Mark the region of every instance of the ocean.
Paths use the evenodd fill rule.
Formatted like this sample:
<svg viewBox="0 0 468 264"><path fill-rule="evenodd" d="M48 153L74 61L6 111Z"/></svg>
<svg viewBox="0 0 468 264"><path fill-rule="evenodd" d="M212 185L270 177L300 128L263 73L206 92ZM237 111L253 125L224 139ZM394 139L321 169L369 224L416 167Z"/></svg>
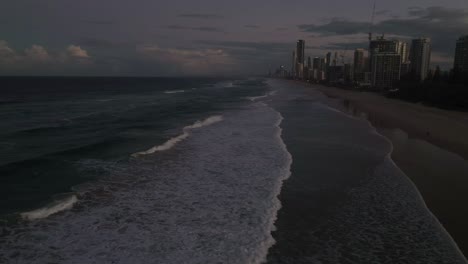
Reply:
<svg viewBox="0 0 468 264"><path fill-rule="evenodd" d="M0 263L352 263L467 263L452 239L426 207L417 189L389 157L393 146L365 120L352 117L328 106L324 95L292 82L258 78L78 78L71 77L15 78L0 78Z"/></svg>

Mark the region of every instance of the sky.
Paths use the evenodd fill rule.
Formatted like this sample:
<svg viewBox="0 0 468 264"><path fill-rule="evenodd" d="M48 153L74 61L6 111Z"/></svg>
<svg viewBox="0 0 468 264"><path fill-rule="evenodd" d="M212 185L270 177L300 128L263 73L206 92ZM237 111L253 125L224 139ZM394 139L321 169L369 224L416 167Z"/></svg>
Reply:
<svg viewBox="0 0 468 264"><path fill-rule="evenodd" d="M373 0L238 0L234 1L212 0L79 0L4 0L0 5L0 75L55 75L118 76L214 76L248 74L263 74L281 65L289 66L297 38L306 40L306 56L322 56L329 51L336 51L345 56L345 61L351 61L355 48L366 48ZM432 63L448 70L452 65L456 38L468 34L468 0L397 0L389 1L377 0L374 34L407 41L419 37L431 37L433 46Z"/></svg>

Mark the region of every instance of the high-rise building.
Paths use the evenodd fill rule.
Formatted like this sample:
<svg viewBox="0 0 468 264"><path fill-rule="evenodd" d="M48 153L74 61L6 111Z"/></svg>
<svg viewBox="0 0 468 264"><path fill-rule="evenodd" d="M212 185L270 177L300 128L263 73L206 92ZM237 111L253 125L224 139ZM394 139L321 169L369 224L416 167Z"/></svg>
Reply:
<svg viewBox="0 0 468 264"><path fill-rule="evenodd" d="M313 60L313 69L321 69L322 67L322 63L321 65L322 61L321 58L317 57L316 56Z"/></svg>
<svg viewBox="0 0 468 264"><path fill-rule="evenodd" d="M326 64L326 58L320 58L320 65L321 67L319 68L320 70L325 72L326 70L327 65Z"/></svg>
<svg viewBox="0 0 468 264"><path fill-rule="evenodd" d="M364 56L365 52L365 50L363 49L356 49L354 53L354 80L358 82L362 82L363 81L365 76L364 74L366 71L366 60Z"/></svg>
<svg viewBox="0 0 468 264"><path fill-rule="evenodd" d="M388 89L392 87L396 80L400 80L401 68L401 59L402 45L400 41L396 40L388 40L383 37L370 41L370 61L371 83L372 86L379 89Z"/></svg>
<svg viewBox="0 0 468 264"><path fill-rule="evenodd" d="M312 61L310 56L309 55L307 62L307 66L310 70L312 66Z"/></svg>
<svg viewBox="0 0 468 264"><path fill-rule="evenodd" d="M388 40L383 37L380 37L370 42L370 51L371 55L375 52L398 52L399 48L399 44L400 42L396 40Z"/></svg>
<svg viewBox="0 0 468 264"><path fill-rule="evenodd" d="M402 63L404 63L408 62L409 56L408 46L407 42L399 41L398 40L398 44L397 51L401 56Z"/></svg>
<svg viewBox="0 0 468 264"><path fill-rule="evenodd" d="M331 56L332 58L332 54L333 53L329 52L326 54L325 61L324 71L325 73L325 79L329 81L330 81L330 77L329 74L332 61L330 60L332 60Z"/></svg>
<svg viewBox="0 0 468 264"><path fill-rule="evenodd" d="M331 66L331 56L332 56L331 52L328 52L326 55L326 65L327 67Z"/></svg>
<svg viewBox="0 0 468 264"><path fill-rule="evenodd" d="M305 41L303 40L298 40L296 46L296 78L303 79L304 75L304 71L305 53Z"/></svg>
<svg viewBox="0 0 468 264"><path fill-rule="evenodd" d="M291 74L292 76L291 77L295 78L296 76L295 77L296 73L296 61L297 61L296 57L296 53L294 50L292 54L292 59Z"/></svg>
<svg viewBox="0 0 468 264"><path fill-rule="evenodd" d="M422 81L426 79L428 74L429 70L431 55L431 40L428 38L419 38L412 41L411 51L410 49L411 72L417 79Z"/></svg>
<svg viewBox="0 0 468 264"><path fill-rule="evenodd" d="M458 39L456 45L455 57L454 66L454 70L458 72L464 73L468 73L468 36L463 36Z"/></svg>
<svg viewBox="0 0 468 264"><path fill-rule="evenodd" d="M352 83L354 79L353 68L353 66L351 64L347 63L348 64L344 64L344 82L348 84Z"/></svg>
<svg viewBox="0 0 468 264"><path fill-rule="evenodd" d="M392 88L393 84L400 79L401 63L401 55L395 52L375 52L372 57L371 79L372 86L379 89L387 89Z"/></svg>

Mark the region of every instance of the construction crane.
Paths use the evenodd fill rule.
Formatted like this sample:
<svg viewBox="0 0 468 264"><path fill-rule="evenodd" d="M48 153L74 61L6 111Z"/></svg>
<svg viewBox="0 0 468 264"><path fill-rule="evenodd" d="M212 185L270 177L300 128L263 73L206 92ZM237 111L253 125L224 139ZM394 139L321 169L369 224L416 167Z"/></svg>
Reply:
<svg viewBox="0 0 468 264"><path fill-rule="evenodd" d="M371 18L369 25L369 42L372 41L373 31L374 24L375 20L376 6L377 0L374 0L373 4L373 8Z"/></svg>

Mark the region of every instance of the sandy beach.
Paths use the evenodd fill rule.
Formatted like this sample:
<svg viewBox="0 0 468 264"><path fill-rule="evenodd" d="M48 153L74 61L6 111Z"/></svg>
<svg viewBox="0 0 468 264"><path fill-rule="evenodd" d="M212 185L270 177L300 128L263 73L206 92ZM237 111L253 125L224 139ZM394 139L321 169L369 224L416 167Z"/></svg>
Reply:
<svg viewBox="0 0 468 264"><path fill-rule="evenodd" d="M468 226L464 223L468 223L468 195L466 191L468 184L468 113L444 110L387 98L374 93L351 91L318 85L310 85L333 99L333 106L353 115L368 119L379 132L393 142L394 149L391 157L395 162L415 184L421 193L428 207L444 226L457 243L464 254L468 255Z"/></svg>

